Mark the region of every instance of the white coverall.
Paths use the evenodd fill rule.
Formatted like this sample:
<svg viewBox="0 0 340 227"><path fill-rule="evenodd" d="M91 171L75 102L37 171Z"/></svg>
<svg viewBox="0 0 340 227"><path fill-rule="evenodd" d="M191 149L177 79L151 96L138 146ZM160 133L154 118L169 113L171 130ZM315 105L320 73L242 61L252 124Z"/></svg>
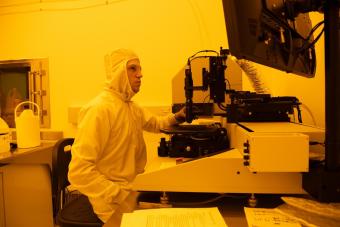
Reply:
<svg viewBox="0 0 340 227"><path fill-rule="evenodd" d="M72 159L70 163L68 177L72 186L88 197L97 216L105 223L124 202L129 201L128 196L132 193L131 188L131 183L137 175L143 172L146 162L146 148L143 136L143 130L154 132L159 132L160 128L168 126L177 123L173 113L165 117L157 117L149 113L131 100L135 94L132 90L128 79L126 67L128 61L134 59L139 58L132 51L124 49L120 49L106 56L105 61L107 72L107 78L105 88L99 95L81 109L79 116L79 120L78 129L72 149ZM134 208L134 203L130 205Z"/></svg>

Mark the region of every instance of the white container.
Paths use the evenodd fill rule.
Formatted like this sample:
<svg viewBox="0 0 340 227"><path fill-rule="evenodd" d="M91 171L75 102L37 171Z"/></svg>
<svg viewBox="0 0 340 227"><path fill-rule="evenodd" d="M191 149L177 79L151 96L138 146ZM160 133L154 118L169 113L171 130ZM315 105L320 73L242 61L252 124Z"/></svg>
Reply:
<svg viewBox="0 0 340 227"><path fill-rule="evenodd" d="M14 112L15 116L16 131L17 143L18 148L28 148L40 146L41 142L40 141L40 110L39 106L35 103L28 101L24 101L26 102L22 102L17 105ZM26 109L19 115L21 116L17 116L17 111L20 106L24 105L25 104L30 104L30 106L34 105L35 106L37 110L35 115L32 109Z"/></svg>
<svg viewBox="0 0 340 227"><path fill-rule="evenodd" d="M5 152L9 152L10 150L10 137L9 132L10 132L8 124L1 118L0 119L0 153Z"/></svg>

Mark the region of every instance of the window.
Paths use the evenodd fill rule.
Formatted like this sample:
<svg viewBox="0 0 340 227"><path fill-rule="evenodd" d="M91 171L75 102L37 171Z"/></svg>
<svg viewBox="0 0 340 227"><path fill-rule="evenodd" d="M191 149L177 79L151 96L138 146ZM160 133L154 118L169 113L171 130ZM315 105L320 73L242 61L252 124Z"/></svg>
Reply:
<svg viewBox="0 0 340 227"><path fill-rule="evenodd" d="M40 116L41 128L50 128L50 112L49 99L48 76L48 59L26 59L24 60L20 60L0 61L0 115L2 119L4 119L11 128L15 128L15 115L14 111L16 106L23 101L31 101L39 105L41 111Z"/></svg>

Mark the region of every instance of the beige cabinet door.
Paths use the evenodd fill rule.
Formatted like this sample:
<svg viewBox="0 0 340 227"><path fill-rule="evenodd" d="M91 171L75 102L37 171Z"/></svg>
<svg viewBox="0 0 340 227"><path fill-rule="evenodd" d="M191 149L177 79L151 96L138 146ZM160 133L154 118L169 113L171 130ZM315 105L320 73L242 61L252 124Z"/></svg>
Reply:
<svg viewBox="0 0 340 227"><path fill-rule="evenodd" d="M5 227L5 213L4 198L3 181L3 173L0 167L0 227Z"/></svg>

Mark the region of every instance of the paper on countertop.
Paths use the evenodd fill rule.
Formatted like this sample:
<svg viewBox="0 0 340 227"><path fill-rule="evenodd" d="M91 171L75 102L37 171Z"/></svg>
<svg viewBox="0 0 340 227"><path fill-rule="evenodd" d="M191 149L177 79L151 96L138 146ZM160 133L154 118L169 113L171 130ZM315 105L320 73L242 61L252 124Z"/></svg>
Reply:
<svg viewBox="0 0 340 227"><path fill-rule="evenodd" d="M211 208L167 208L155 209L137 210L132 213L124 213L122 220L121 227L227 227L227 226L222 216L217 207Z"/></svg>
<svg viewBox="0 0 340 227"><path fill-rule="evenodd" d="M277 212L275 209L263 208L251 208L245 207L244 209L248 225L248 227L297 227L301 227L301 224L297 221Z"/></svg>
<svg viewBox="0 0 340 227"><path fill-rule="evenodd" d="M313 199L309 199L296 197L290 197L284 196L280 198L285 202L285 203L302 211L306 211L310 213L312 214L310 215L317 215L322 217L334 219L338 221L339 223L340 219L340 203L322 203Z"/></svg>
<svg viewBox="0 0 340 227"><path fill-rule="evenodd" d="M274 209L286 216L294 218L300 222L303 226L314 227L320 226L325 227L323 226L332 227L339 227L340 217L340 203L322 203L312 198L288 197L285 196L280 198L286 203L284 203Z"/></svg>

